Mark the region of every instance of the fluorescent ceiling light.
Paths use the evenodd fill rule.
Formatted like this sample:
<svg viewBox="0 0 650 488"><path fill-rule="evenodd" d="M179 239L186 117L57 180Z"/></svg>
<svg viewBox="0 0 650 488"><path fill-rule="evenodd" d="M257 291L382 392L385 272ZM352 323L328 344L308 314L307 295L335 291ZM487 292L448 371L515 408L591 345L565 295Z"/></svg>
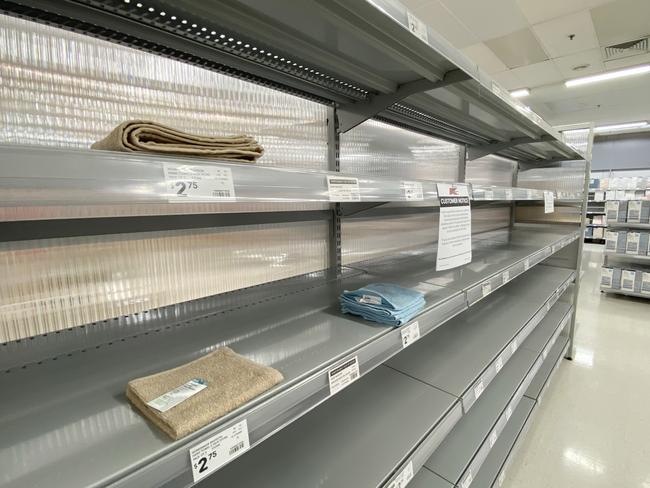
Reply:
<svg viewBox="0 0 650 488"><path fill-rule="evenodd" d="M591 76L584 77L566 81L565 84L566 87L571 87L603 81L611 80L634 75L642 74L650 72L650 65L641 65L641 66L603 73Z"/></svg>
<svg viewBox="0 0 650 488"><path fill-rule="evenodd" d="M606 132L622 131L627 130L639 129L644 128L650 126L647 121L641 121L639 122L634 122L603 126L595 127L594 131L597 133Z"/></svg>
<svg viewBox="0 0 650 488"><path fill-rule="evenodd" d="M510 95L515 98L520 98L525 97L530 95L530 90L526 88L522 88L522 89L515 90L510 92Z"/></svg>

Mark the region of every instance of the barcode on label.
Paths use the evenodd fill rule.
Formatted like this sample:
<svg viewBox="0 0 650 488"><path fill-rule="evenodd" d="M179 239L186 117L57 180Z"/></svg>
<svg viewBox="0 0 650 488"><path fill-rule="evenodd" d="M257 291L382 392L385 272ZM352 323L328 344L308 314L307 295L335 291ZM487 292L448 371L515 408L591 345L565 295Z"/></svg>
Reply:
<svg viewBox="0 0 650 488"><path fill-rule="evenodd" d="M236 445L230 448L229 453L229 455L233 455L234 454L240 450L245 448L245 443L243 442L241 442Z"/></svg>
<svg viewBox="0 0 650 488"><path fill-rule="evenodd" d="M214 197L223 198L230 198L231 196L231 192L228 190L214 190L212 193L213 198Z"/></svg>

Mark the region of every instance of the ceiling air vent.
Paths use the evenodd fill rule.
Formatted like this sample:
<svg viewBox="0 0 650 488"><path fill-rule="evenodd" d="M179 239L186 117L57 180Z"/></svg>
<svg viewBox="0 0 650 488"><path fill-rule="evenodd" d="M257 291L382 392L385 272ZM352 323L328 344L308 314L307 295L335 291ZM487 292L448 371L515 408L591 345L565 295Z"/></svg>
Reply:
<svg viewBox="0 0 650 488"><path fill-rule="evenodd" d="M623 58L636 55L648 53L649 51L649 46L648 37L644 37L644 38L604 47L604 60L606 61Z"/></svg>

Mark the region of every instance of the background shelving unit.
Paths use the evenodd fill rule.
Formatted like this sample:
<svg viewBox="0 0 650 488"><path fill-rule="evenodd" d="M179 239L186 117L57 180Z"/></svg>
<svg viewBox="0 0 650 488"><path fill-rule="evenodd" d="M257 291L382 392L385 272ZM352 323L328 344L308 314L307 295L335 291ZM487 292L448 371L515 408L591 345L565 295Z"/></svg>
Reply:
<svg viewBox="0 0 650 488"><path fill-rule="evenodd" d="M11 0L0 3L1 43L26 47L3 61L16 92L40 97L36 109L12 98L1 118L8 129L0 143L0 272L12 278L0 293L0 388L14 393L0 405L0 488L78 486L163 487L212 486L404 486L404 482L487 487L502 475L554 369L564 357L571 357L587 196L591 139L570 143L396 1L178 1ZM184 439L172 442L134 411L123 394L128 380L186 363L222 345L283 372L284 382ZM266 149L257 165L160 156L89 151L86 146L125 116L156 118L185 130L253 133ZM407 347L401 332L339 313L338 295L371 282L391 282L422 291L427 305L416 318L420 339ZM449 271L435 270L439 206L436 183L453 181L471 184L473 262ZM199 482L193 478L188 451L245 420L251 447ZM164 174L167 166L196 165L231 174L233 191L226 197L178 200ZM328 372L355 358L360 378L339 393L330 394ZM360 190L352 201L337 201L328 190L327 176L356 178ZM544 192L553 192L556 212L544 213ZM80 54L61 61L51 49Z"/></svg>

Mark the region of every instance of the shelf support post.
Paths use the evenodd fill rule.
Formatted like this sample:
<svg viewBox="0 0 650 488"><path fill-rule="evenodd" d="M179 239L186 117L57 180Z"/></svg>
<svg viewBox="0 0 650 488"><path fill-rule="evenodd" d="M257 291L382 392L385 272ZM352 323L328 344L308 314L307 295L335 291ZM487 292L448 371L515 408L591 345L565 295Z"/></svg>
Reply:
<svg viewBox="0 0 650 488"><path fill-rule="evenodd" d="M395 92L376 95L364 102L348 103L339 105L337 112L339 128L339 132L346 132L398 102L412 95L467 80L471 77L460 69L455 69L446 73L442 79L435 81L427 79L420 79L405 83L399 86Z"/></svg>
<svg viewBox="0 0 650 488"><path fill-rule="evenodd" d="M342 260L341 245L341 221L342 211L340 203L330 204L332 215L330 221L329 244L329 269L338 277L341 273ZM328 107L327 122L328 165L328 171L340 172L340 137L338 127L337 109L334 106Z"/></svg>

